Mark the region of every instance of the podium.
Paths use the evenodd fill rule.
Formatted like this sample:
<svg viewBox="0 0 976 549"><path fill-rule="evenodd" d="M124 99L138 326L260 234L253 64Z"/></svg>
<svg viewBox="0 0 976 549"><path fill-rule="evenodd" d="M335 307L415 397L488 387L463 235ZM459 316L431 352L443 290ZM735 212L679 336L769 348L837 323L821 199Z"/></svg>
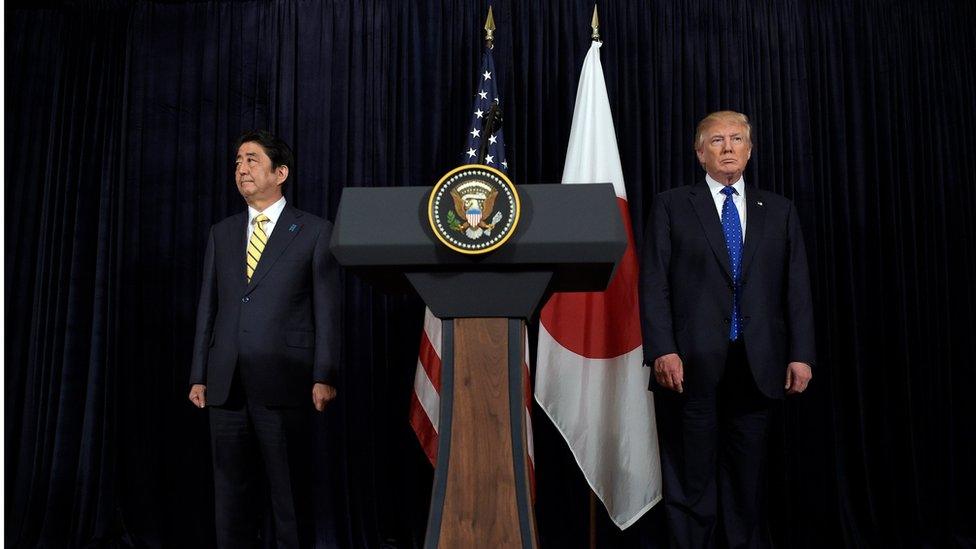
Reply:
<svg viewBox="0 0 976 549"><path fill-rule="evenodd" d="M525 409L526 382L523 371L524 323L551 292L604 290L628 244L613 188L611 184L582 184L578 185L525 185L517 188L521 199L521 220L512 237L503 247L484 255L465 255L448 249L437 241L427 219L426 209L429 187L346 188L343 192L330 246L339 263L384 292L417 292L435 315L443 319L438 454L425 545L427 549L483 547L537 547L529 481Z"/></svg>

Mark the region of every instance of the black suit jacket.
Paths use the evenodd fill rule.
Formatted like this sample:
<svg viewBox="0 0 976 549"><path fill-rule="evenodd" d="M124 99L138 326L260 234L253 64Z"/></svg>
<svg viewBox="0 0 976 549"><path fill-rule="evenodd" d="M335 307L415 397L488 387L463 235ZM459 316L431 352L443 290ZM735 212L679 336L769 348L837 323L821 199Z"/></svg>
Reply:
<svg viewBox="0 0 976 549"><path fill-rule="evenodd" d="M663 354L677 353L683 361L685 392L694 393L715 390L721 378L729 345L729 334L732 305L732 280L730 262L719 217L707 183L670 189L656 197L645 235L640 283L642 320L646 365ZM815 356L814 324L808 268L799 219L791 202L784 197L749 186L746 192L747 214L741 273L741 294L742 336L749 365L759 389L770 398L783 397L787 364L793 360L813 365Z"/></svg>
<svg viewBox="0 0 976 549"><path fill-rule="evenodd" d="M190 384L207 384L207 404L219 406L227 401L235 370L239 368L242 387L249 402L273 405L306 405L311 403L312 382L336 384L340 346L338 265L329 250L332 225L329 221L285 205L249 284L246 279L245 262L247 212L232 216L214 225L211 229L205 257L192 360Z"/></svg>

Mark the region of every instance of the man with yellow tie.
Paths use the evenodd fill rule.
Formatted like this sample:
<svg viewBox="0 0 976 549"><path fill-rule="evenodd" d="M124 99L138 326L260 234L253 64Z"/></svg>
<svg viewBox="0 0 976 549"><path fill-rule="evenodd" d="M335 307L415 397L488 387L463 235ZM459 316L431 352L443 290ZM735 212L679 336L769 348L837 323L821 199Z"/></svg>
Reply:
<svg viewBox="0 0 976 549"><path fill-rule="evenodd" d="M247 210L215 224L211 229L205 256L190 378L190 401L199 408L209 407L214 472L217 546L222 547L251 547L257 543L256 497L261 483L249 473L258 465L263 466L270 494L277 547L310 547L314 534L310 488L310 403L320 412L335 397L340 345L338 267L329 250L332 223L287 205L281 189L295 163L289 146L265 130L246 133L238 141L235 176L236 186L248 205Z"/></svg>

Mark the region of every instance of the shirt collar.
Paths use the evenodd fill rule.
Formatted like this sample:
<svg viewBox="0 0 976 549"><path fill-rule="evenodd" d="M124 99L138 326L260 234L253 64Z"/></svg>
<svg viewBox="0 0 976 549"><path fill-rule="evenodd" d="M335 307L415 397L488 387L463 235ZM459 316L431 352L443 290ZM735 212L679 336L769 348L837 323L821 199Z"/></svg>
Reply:
<svg viewBox="0 0 976 549"><path fill-rule="evenodd" d="M251 206L248 206L248 221L250 227L257 215L264 213L269 219L271 224L275 224L286 204L286 200L283 195L281 198L262 212L260 212Z"/></svg>
<svg viewBox="0 0 976 549"><path fill-rule="evenodd" d="M710 190L713 195L719 194L725 186L706 173L706 182ZM744 176L740 176L739 180L731 186L735 189L739 196L744 198L745 194L745 189Z"/></svg>

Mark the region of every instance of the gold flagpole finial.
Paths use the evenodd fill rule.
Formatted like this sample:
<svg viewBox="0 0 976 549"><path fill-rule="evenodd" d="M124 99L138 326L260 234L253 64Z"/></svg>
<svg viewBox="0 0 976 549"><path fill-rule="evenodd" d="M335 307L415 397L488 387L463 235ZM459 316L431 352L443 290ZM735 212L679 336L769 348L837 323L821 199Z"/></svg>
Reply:
<svg viewBox="0 0 976 549"><path fill-rule="evenodd" d="M593 14L591 22L592 33L591 37L593 41L601 41L599 30L599 21L597 7L595 3L594 7Z"/></svg>
<svg viewBox="0 0 976 549"><path fill-rule="evenodd" d="M486 46L489 48L493 48L493 43L494 39L493 34L494 30L496 29L495 24L493 17L493 11L491 5L489 7L488 15L485 24L484 29L486 33L485 38Z"/></svg>

